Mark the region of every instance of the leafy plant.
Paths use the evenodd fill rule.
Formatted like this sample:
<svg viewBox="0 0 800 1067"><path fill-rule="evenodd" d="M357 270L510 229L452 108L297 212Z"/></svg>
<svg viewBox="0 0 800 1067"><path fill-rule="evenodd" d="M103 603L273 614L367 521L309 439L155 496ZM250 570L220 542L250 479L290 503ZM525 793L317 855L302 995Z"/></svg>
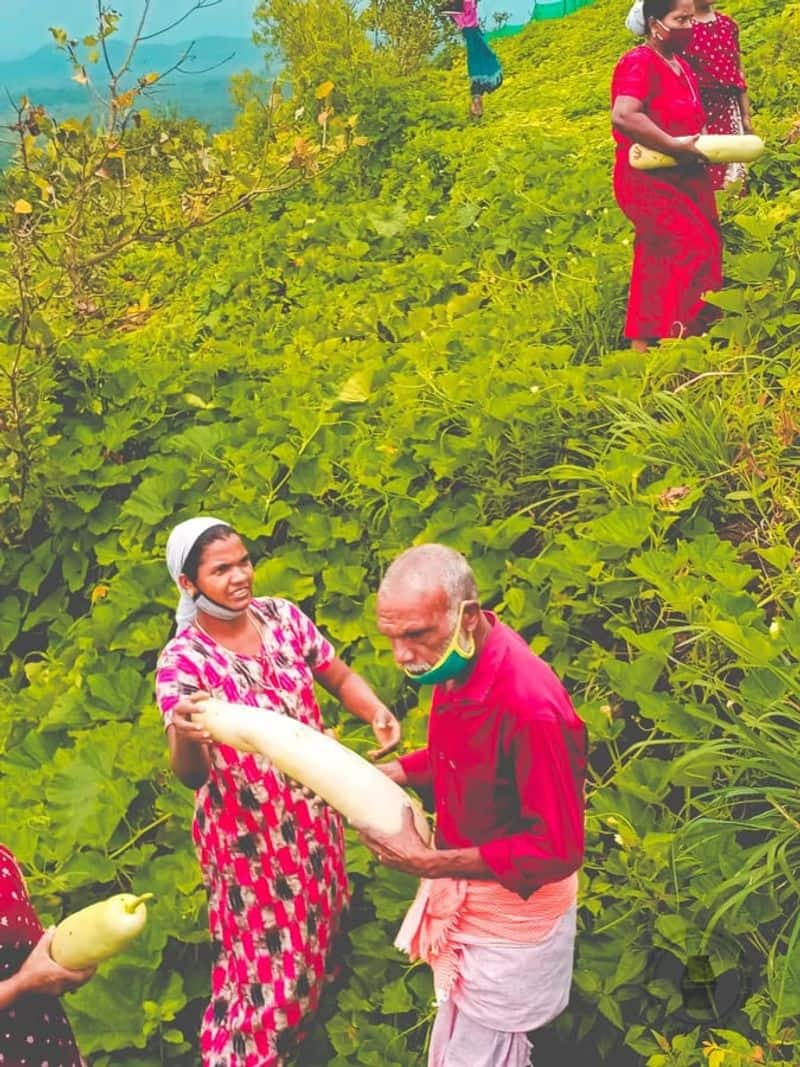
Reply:
<svg viewBox="0 0 800 1067"><path fill-rule="evenodd" d="M6 354L27 360L22 429L30 426L26 492L21 496L18 416L7 412L0 620L4 697L0 705L1 836L19 853L45 920L121 889L158 894L146 936L71 999L70 1013L93 1067L196 1064L196 1039L208 981L204 896L188 833L191 799L171 777L149 678L169 631L174 592L162 562L170 526L204 508L225 515L253 545L258 588L300 601L346 657L402 713L406 746L424 744L428 706L403 687L373 620L374 592L386 561L413 541L443 539L469 555L488 603L564 677L593 742L573 1005L552 1028L588 1066L633 1057L651 1066L796 1062L798 981L796 909L797 551L798 384L796 261L800 203L795 192L794 103L773 77L795 78L796 8L769 1L735 0L758 124L771 150L751 171L749 196L722 198L728 312L710 337L663 344L650 360L619 348L631 236L610 195L607 84L615 58L630 42L607 0L564 20L533 26L498 43L508 78L481 127L463 117L463 60L422 65L408 82L383 69L367 38L338 32L354 13L286 10L278 30L297 42L297 75L308 117L322 133L355 100L370 144L305 185L160 242L135 241L95 267L79 257L102 247L114 178L98 180L76 268L102 314L78 314L69 276L39 256L49 212L73 210L23 195L24 167L4 177L9 223L3 238L36 301L53 292L20 350L7 332ZM432 1010L430 976L390 947L414 885L381 869L352 838L347 842L354 900L342 984L330 994L307 1048L310 1063L419 1063ZM176 196L198 176L202 150L255 160L267 128L272 86L239 86L244 110L236 129L215 142L190 125L169 126L166 154L133 159L130 173L171 226L180 224ZM747 965L750 987L720 1019L686 1010L680 975L705 938L709 957L725 977ZM146 146L162 127L145 117L125 129L132 146ZM339 736L360 750L369 744L361 728L341 720ZM17 314L8 273L3 315ZM218 172L220 194L239 179ZM329 67L313 69L317 42Z"/></svg>

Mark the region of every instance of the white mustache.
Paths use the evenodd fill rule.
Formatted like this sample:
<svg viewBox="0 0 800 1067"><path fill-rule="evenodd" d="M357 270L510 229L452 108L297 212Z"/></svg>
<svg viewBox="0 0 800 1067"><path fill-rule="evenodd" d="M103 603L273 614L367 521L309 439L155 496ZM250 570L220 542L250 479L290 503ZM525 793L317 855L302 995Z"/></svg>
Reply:
<svg viewBox="0 0 800 1067"><path fill-rule="evenodd" d="M426 663L422 664L405 665L403 669L413 674L422 674L431 669L432 664Z"/></svg>

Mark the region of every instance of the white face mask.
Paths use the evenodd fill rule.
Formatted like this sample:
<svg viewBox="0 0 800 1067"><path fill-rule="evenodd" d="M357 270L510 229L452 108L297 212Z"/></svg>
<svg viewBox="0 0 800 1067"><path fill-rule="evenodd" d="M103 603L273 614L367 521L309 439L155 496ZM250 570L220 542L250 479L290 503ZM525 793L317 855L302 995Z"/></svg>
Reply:
<svg viewBox="0 0 800 1067"><path fill-rule="evenodd" d="M235 610L230 609L216 603L200 591L192 598L197 609L214 618L224 621L232 621L239 618L247 612L248 607Z"/></svg>

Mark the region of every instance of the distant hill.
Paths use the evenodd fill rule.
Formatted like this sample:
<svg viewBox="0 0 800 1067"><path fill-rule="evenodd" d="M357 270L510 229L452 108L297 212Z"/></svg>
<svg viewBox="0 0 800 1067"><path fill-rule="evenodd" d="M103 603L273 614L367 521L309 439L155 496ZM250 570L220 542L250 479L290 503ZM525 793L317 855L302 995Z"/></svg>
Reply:
<svg viewBox="0 0 800 1067"><path fill-rule="evenodd" d="M191 47L192 58L185 63L185 70L200 71L228 60L221 69L213 72L213 78L227 77L244 69L259 69L263 64L263 50L247 38L208 37L171 44L145 42L137 49L132 66L132 77L152 71L163 71L173 65ZM42 88L52 88L62 85L65 77L69 79L71 72L63 53L49 43L23 59L0 62L0 87L7 89L16 95ZM111 38L108 45L112 66L120 65L128 51L129 43ZM102 74L103 66L102 61L93 68Z"/></svg>
<svg viewBox="0 0 800 1067"><path fill-rule="evenodd" d="M183 73L174 72L147 96L150 110L175 109L184 115L194 117L216 129L229 125L234 115L228 87L231 76L247 69L263 74L267 73L263 51L247 38L206 37L173 44L146 42L137 50L126 85L145 73L167 71L191 48L191 55L182 66ZM91 111L92 102L87 89L72 80L72 71L64 55L53 44L41 48L24 59L0 62L0 122L5 122L10 113L6 93L16 100L24 94L59 119ZM108 43L112 65L117 66L123 61L129 46L112 38ZM104 66L102 60L88 69L90 74L102 87Z"/></svg>

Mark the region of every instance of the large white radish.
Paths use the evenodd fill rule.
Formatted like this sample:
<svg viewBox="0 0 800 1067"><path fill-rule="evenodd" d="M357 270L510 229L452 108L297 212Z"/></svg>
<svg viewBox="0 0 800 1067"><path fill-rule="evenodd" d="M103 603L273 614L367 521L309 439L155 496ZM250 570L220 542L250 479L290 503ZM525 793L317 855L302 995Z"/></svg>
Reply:
<svg viewBox="0 0 800 1067"><path fill-rule="evenodd" d="M715 164L741 162L745 163L754 161L762 155L765 147L761 138L755 135L734 135L708 134L699 136L696 141L697 148L710 162ZM636 170L646 170L678 166L677 162L672 156L650 149L638 144L633 144L629 151L629 163ZM688 142L692 138L679 138Z"/></svg>
<svg viewBox="0 0 800 1067"><path fill-rule="evenodd" d="M430 838L430 828L423 811L403 789L372 764L330 736L283 714L266 709L208 698L198 703L191 719L201 724L216 742L247 752L261 754L282 772L313 791L351 822L389 835L401 830L404 810L411 805L417 830L427 844Z"/></svg>
<svg viewBox="0 0 800 1067"><path fill-rule="evenodd" d="M95 966L119 952L143 930L147 915L146 901L153 898L152 892L138 896L128 893L121 893L82 909L65 918L56 928L50 946L50 953L54 961L69 970L83 970Z"/></svg>

